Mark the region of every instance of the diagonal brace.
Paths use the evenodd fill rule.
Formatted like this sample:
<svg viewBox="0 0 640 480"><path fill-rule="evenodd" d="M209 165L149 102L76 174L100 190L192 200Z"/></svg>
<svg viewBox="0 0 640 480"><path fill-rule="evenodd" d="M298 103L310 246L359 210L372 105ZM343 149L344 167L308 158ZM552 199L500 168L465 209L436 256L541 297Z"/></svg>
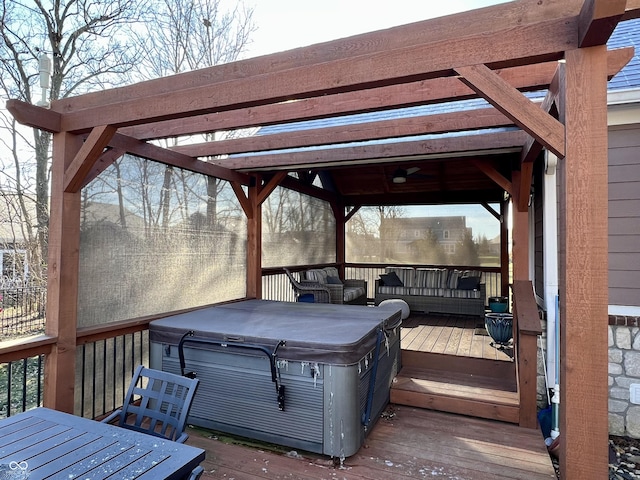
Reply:
<svg viewBox="0 0 640 480"><path fill-rule="evenodd" d="M559 157L564 159L565 153L565 138L564 125L550 115L529 99L485 65L480 64L471 66L457 67L456 72L461 75L460 80L479 94L521 128L531 135L543 145Z"/></svg>

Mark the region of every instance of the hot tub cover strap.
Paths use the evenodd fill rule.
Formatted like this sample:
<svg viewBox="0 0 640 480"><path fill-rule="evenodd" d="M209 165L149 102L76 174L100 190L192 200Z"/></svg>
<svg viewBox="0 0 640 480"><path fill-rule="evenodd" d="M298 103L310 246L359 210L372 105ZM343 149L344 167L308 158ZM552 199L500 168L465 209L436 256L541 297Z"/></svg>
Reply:
<svg viewBox="0 0 640 480"><path fill-rule="evenodd" d="M268 357L270 364L272 382L275 384L276 389L278 406L279 410L285 411L285 386L281 384L280 370L277 367L277 351L280 346L286 346L285 340L280 340L272 350L262 345L233 342L223 341L207 338L199 338L194 336L194 330L189 330L183 334L178 345L178 350L181 373L184 376L191 378L196 378L196 372L185 372L184 343L192 343L221 346L225 348L229 347L256 350L263 353Z"/></svg>

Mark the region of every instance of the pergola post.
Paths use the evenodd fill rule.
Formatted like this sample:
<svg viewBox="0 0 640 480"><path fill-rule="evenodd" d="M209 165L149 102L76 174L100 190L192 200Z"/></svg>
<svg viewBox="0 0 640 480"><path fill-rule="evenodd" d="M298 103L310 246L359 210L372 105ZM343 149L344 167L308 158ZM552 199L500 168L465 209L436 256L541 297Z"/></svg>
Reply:
<svg viewBox="0 0 640 480"><path fill-rule="evenodd" d="M341 276L344 278L345 273L344 269L346 258L346 220L344 203L340 200L332 203L332 208L335 220L335 233L336 237L335 241L336 255L336 261Z"/></svg>
<svg viewBox="0 0 640 480"><path fill-rule="evenodd" d="M500 256L501 278L501 295L509 297L509 286L510 282L509 275L509 231L507 219L508 213L508 200L503 200L500 205Z"/></svg>
<svg viewBox="0 0 640 480"><path fill-rule="evenodd" d="M606 46L598 46L567 51L563 93L560 97L565 106L558 110L565 116L566 136L566 159L560 163L559 253L561 345L560 467L563 480L574 480L590 478L608 478L608 339L607 332L608 298L608 207L607 68Z"/></svg>
<svg viewBox="0 0 640 480"><path fill-rule="evenodd" d="M80 191L70 193L64 191L65 170L71 164L82 145L82 138L65 132L53 135L53 152L48 250L48 293L46 309L46 335L57 336L57 342L45 360L44 397L44 406L50 408L70 413L74 413L75 368L76 348L79 252L80 234L80 212L81 196Z"/></svg>
<svg viewBox="0 0 640 480"><path fill-rule="evenodd" d="M262 298L262 273L261 252L262 222L261 203L259 198L260 180L251 183L248 189L248 196L251 213L247 220L248 224L247 243L247 264L246 295L249 298Z"/></svg>
<svg viewBox="0 0 640 480"><path fill-rule="evenodd" d="M513 281L530 279L529 270L529 222L528 207L523 210L519 208L521 204L520 199L523 195L529 196L529 190L523 191L516 189L517 194L514 196L512 204L512 233L513 237L512 242ZM520 171L514 171L513 176L513 185L520 185L521 175ZM524 206L528 205L525 201Z"/></svg>

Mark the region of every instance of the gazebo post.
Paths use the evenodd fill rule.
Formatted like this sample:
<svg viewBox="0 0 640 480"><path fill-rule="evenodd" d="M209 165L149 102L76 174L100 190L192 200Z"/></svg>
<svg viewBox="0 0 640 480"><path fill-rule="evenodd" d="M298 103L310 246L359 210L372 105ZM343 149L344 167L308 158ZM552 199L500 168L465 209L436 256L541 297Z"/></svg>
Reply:
<svg viewBox="0 0 640 480"><path fill-rule="evenodd" d="M53 135L53 152L48 250L48 293L46 309L46 334L59 338L49 354L45 356L44 406L50 408L74 414L75 367L76 349L79 251L80 235L80 216L81 194L79 190L72 193L65 192L65 170L71 164L82 145L82 137L63 132Z"/></svg>
<svg viewBox="0 0 640 480"><path fill-rule="evenodd" d="M251 212L247 220L247 266L246 289L246 296L250 298L262 299L262 273L261 252L262 230L262 221L261 204L259 197L260 180L251 183L248 189L248 195Z"/></svg>
<svg viewBox="0 0 640 480"><path fill-rule="evenodd" d="M608 303L608 184L607 97L607 68L606 45L567 51L563 91L560 96L560 115L565 117L566 137L566 158L560 162L559 233L560 316L561 368L560 378L561 390L560 424L561 446L560 461L561 475L564 480L606 478L608 473L608 336L607 331Z"/></svg>
<svg viewBox="0 0 640 480"><path fill-rule="evenodd" d="M346 248L346 224L345 209L343 201L339 200L331 203L333 213L335 220L335 235L336 261L341 276L343 279L345 274Z"/></svg>

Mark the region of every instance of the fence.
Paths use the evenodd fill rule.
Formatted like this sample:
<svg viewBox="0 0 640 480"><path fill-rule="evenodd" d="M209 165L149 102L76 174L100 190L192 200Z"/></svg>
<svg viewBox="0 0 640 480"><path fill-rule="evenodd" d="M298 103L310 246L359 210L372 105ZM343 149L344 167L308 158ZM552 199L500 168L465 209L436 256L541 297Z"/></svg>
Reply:
<svg viewBox="0 0 640 480"><path fill-rule="evenodd" d="M0 289L0 341L23 336L40 334L44 332L45 320L46 296L46 287L19 287L15 288L4 288Z"/></svg>

